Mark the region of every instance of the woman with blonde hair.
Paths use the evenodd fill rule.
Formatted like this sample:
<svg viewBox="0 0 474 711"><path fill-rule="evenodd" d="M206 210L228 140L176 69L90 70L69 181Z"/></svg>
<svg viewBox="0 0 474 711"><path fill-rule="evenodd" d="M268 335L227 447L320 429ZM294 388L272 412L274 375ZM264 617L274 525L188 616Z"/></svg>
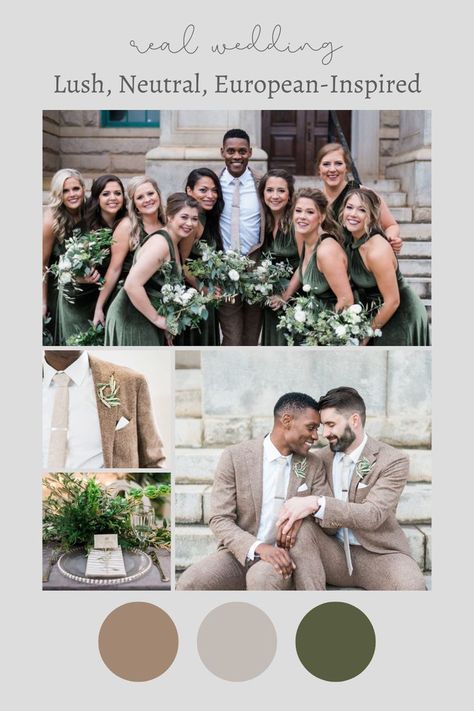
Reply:
<svg viewBox="0 0 474 711"><path fill-rule="evenodd" d="M185 193L173 193L168 199L166 211L167 220L165 229L159 229L145 236L136 250L133 265L122 289L112 303L107 313L106 326L105 345L117 345L124 346L135 345L146 346L171 345L171 338L166 329L166 318L158 314L152 303L153 298L158 298L165 279L161 267L166 262L171 262L173 279L182 277L178 246L181 240L190 236L197 227L199 211L199 203ZM134 196L142 215L149 202L140 201L139 194ZM147 195L151 196L146 188Z"/></svg>
<svg viewBox="0 0 474 711"><path fill-rule="evenodd" d="M126 214L124 187L119 177L111 174L105 174L95 179L92 184L89 198L86 200L84 221L86 232L90 232L105 229L111 230L111 237L115 240L115 231ZM98 282L80 284L80 290L71 289L68 285L62 285L59 292L58 311L58 322L61 341L67 343L69 338L79 332L87 331L94 316L96 304L100 291ZM96 270L102 278L106 275L111 258L109 254L102 263L96 266Z"/></svg>
<svg viewBox="0 0 474 711"><path fill-rule="evenodd" d="M280 297L272 297L271 302L272 308L277 309L295 293L300 286L308 287L307 291L317 297L324 306L333 308L338 311L352 305L354 301L347 270L347 257L342 246L342 236L338 225L328 213L328 202L322 191L312 188L302 188L294 195L293 206L293 219L295 230L300 236L302 243L300 263L287 288Z"/></svg>
<svg viewBox="0 0 474 711"><path fill-rule="evenodd" d="M348 191L340 209L339 221L351 236L351 242L346 245L351 281L361 303L369 305L382 298L382 304L372 321L372 328L381 329L382 335L374 340L376 346L421 346L430 345L427 312L420 299L405 281L399 271L396 257L379 222L381 205L380 198L375 192L365 188L360 188ZM361 345L367 345L368 340Z"/></svg>
<svg viewBox="0 0 474 711"><path fill-rule="evenodd" d="M163 228L166 221L160 189L155 180L145 175L131 177L127 186L128 205L127 214L114 230L110 262L104 278L105 282L98 297L93 318L94 325L100 323L105 324L106 303L113 298L117 286L122 286L132 266L134 253L137 248L145 238Z"/></svg>
<svg viewBox="0 0 474 711"><path fill-rule="evenodd" d="M323 192L328 201L331 216L337 221L341 206L349 190L361 187L359 181L349 180L348 176L352 162L350 156L340 143L328 143L321 148L316 157L316 170L323 183ZM399 254L403 243L400 237L400 228L384 200L380 197L380 223L394 252ZM350 236L346 235L349 242Z"/></svg>
<svg viewBox="0 0 474 711"><path fill-rule="evenodd" d="M85 199L85 186L84 181L79 171L72 169L61 169L55 173L51 181L49 202L43 217L43 304L42 309L43 319L49 318L50 325L48 328L53 344L57 345L59 341L56 326L58 295L58 287L57 280L46 272L52 264L56 263L63 252L65 240L70 237L75 229L84 227Z"/></svg>

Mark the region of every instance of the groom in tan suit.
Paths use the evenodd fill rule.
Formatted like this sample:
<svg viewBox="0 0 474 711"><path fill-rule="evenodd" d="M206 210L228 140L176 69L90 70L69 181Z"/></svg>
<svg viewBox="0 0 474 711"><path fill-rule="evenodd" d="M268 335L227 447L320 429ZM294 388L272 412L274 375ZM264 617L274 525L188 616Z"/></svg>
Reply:
<svg viewBox="0 0 474 711"><path fill-rule="evenodd" d="M408 476L408 458L394 448L365 434L365 404L358 392L351 387L339 387L330 391L318 401L324 437L328 440L329 446L319 451L321 465L314 483L315 494L302 499L292 498L284 504L277 525L281 526L280 544L291 547L292 542L300 536L297 530L302 520L308 517L304 525L306 532L308 521L313 521L313 553L316 564L315 589L326 589L326 583L338 586L358 587L373 590L425 590L423 574L410 554L408 542L396 518L396 509Z"/></svg>
<svg viewBox="0 0 474 711"><path fill-rule="evenodd" d="M128 368L102 360L84 351L60 350L45 351L43 370L43 469L62 471L94 470L100 468L155 468L163 466L164 458L163 445L155 424L147 382L143 375ZM52 436L55 401L55 376L60 373L67 374L67 420L62 462L52 469Z"/></svg>
<svg viewBox="0 0 474 711"><path fill-rule="evenodd" d="M314 491L314 482L318 469L317 458L308 451L318 439L317 431L320 421L317 404L312 398L301 393L288 393L278 400L274 409L274 424L271 433L265 437L231 446L224 451L217 467L212 494L210 526L218 542L218 551L187 569L178 581L177 590L230 590L313 589L313 580L318 571L312 569L311 525L303 527L294 546L289 551L275 545L277 535L276 522L284 500L289 497L306 498Z"/></svg>

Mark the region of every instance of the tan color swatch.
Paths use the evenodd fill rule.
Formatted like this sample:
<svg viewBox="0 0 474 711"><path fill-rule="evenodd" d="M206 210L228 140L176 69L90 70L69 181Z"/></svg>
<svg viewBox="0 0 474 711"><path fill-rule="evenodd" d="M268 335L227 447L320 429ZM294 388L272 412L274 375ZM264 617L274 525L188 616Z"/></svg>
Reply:
<svg viewBox="0 0 474 711"><path fill-rule="evenodd" d="M100 629L98 641L100 654L107 667L117 676L130 681L148 681L161 675L170 667L176 656L178 648L178 634L172 619L160 608L150 603L135 602L122 605L111 612L104 621Z"/></svg>

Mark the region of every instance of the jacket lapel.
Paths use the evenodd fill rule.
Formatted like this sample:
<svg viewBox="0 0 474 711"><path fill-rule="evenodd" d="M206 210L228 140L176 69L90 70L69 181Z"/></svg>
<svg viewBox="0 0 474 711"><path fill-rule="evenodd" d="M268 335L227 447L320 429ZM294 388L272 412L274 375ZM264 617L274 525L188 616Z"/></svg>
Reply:
<svg viewBox="0 0 474 711"><path fill-rule="evenodd" d="M113 447L116 425L120 417L120 406L108 407L98 398L98 388L99 384L108 383L114 371L110 364L95 358L89 354L89 361L94 383L98 415L100 426L105 469L112 466L113 456ZM118 394L120 399L120 389Z"/></svg>
<svg viewBox="0 0 474 711"><path fill-rule="evenodd" d="M261 516L263 489L263 437L252 441L250 446L246 454L246 458L247 475L255 511L255 532L256 534Z"/></svg>
<svg viewBox="0 0 474 711"><path fill-rule="evenodd" d="M295 472L295 468L303 462L304 458L300 455L295 454L292 458L291 471L290 471L286 500L296 495L299 487L305 482L305 477L298 477Z"/></svg>
<svg viewBox="0 0 474 711"><path fill-rule="evenodd" d="M363 459L367 459L369 465L374 465L376 461L379 447L378 449L378 443L369 436L365 446L358 461ZM362 480L357 473L357 463L353 472L349 489L349 500L354 501L356 491L359 484Z"/></svg>

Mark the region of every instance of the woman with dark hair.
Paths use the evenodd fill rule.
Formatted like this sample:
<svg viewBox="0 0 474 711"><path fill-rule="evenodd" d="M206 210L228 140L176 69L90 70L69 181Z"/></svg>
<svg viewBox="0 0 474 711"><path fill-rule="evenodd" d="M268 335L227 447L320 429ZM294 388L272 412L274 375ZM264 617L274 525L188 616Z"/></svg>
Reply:
<svg viewBox="0 0 474 711"><path fill-rule="evenodd" d="M128 207L126 215L119 223L114 231L110 262L105 277L105 282L99 294L96 305L93 320L95 326L99 323L105 324L105 313L107 301L112 300L123 284L132 266L134 252L147 235L154 233L163 227L166 221L159 187L155 180L145 175L131 177L127 184Z"/></svg>
<svg viewBox="0 0 474 711"><path fill-rule="evenodd" d="M292 202L294 194L294 178L289 172L283 169L271 169L261 179L258 186L259 197L264 207L265 217L265 236L261 254L270 254L273 262L288 261L292 268L292 274L297 269L300 257L295 237L294 226L292 220ZM278 314L269 305L263 308L262 345L266 346L287 345L282 330L277 330Z"/></svg>
<svg viewBox="0 0 474 711"><path fill-rule="evenodd" d="M79 292L67 286L61 286L58 307L58 319L60 335L62 342L66 343L69 337L79 332L88 330L93 319L97 300L100 293L98 279L105 276L111 259L110 255L97 267L96 272L99 276L93 283L82 283ZM116 175L106 174L95 179L92 184L90 194L85 206L85 231L89 232L106 228L114 231L126 214L124 188L120 179Z"/></svg>
<svg viewBox="0 0 474 711"><path fill-rule="evenodd" d="M300 286L317 297L324 305L333 307L337 312L353 304L353 296L347 272L347 257L341 244L342 240L339 227L328 213L328 201L320 190L309 188L302 188L295 194L293 202L293 219L295 230L301 237L303 244L299 266L284 293L279 297L272 297L272 308L277 309L293 295Z"/></svg>
<svg viewBox="0 0 474 711"><path fill-rule="evenodd" d="M166 228L146 235L135 252L133 265L122 289L112 303L107 313L106 326L105 345L134 346L152 346L171 345L171 335L166 331L166 318L158 314L151 301L154 297L158 297L165 280L161 268L165 262L172 262L172 277L181 277L181 265L178 246L181 240L187 238L195 230L198 223L199 204L185 193L173 193L168 199L166 211Z"/></svg>
<svg viewBox="0 0 474 711"><path fill-rule="evenodd" d="M371 324L373 329L381 329L382 335L374 340L376 346L421 346L430 345L427 312L420 299L405 281L398 268L397 260L379 223L380 209L380 198L372 191L365 188L359 188L348 192L341 207L339 217L340 222L351 236L351 242L346 247L349 263L349 271L352 282L362 304L369 304L381 297L383 301Z"/></svg>
<svg viewBox="0 0 474 711"><path fill-rule="evenodd" d="M186 193L198 202L200 207L199 222L194 233L181 241L179 247L185 281L197 289L197 280L187 271L186 262L200 257L199 245L204 243L213 250L223 250L222 239L219 224L220 217L224 207L224 203L221 186L217 175L210 169L204 167L192 170L187 178L185 188ZM215 309L212 305L207 304L208 316L207 320L202 322L201 331L195 328L185 330L180 339L180 345L190 345L203 346L220 345L218 320Z"/></svg>
<svg viewBox="0 0 474 711"><path fill-rule="evenodd" d="M57 262L60 256L64 251L64 243L67 238L71 237L74 230L83 228L84 224L85 198L85 186L83 178L77 170L71 169L61 169L52 177L49 202L44 214L43 223L43 319L49 318L49 324L47 330L54 345L59 345L59 337L57 331L57 314L58 292L57 280L45 271L53 264Z"/></svg>
<svg viewBox="0 0 474 711"><path fill-rule="evenodd" d="M340 143L328 143L321 148L316 157L316 170L323 183L323 192L328 201L331 216L337 221L341 206L349 190L361 187L357 181L348 179L351 165L351 158ZM403 243L400 237L400 228L384 200L380 198L381 207L380 214L380 222L391 245L394 252L399 254ZM346 235L348 243L351 236Z"/></svg>

